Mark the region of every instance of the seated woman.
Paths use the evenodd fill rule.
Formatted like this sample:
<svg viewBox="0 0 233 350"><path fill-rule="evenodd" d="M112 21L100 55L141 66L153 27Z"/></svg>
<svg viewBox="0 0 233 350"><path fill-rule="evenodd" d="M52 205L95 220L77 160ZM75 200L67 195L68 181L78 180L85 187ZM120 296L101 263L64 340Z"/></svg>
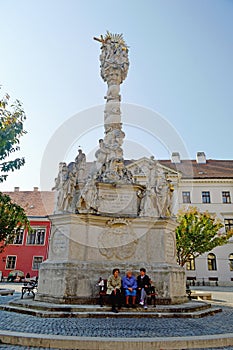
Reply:
<svg viewBox="0 0 233 350"><path fill-rule="evenodd" d="M133 276L132 271L127 271L126 274L127 275L123 277L122 284L123 287L125 292L126 304L127 309L129 306L129 297L132 297L132 306L134 309L136 305L136 301L137 283L136 278Z"/></svg>
<svg viewBox="0 0 233 350"><path fill-rule="evenodd" d="M107 294L110 295L111 305L112 303L112 312L118 313L118 311L121 308L121 278L119 275L120 271L118 268L114 268L112 274L108 279L107 282ZM118 310L116 309L116 303L118 306Z"/></svg>

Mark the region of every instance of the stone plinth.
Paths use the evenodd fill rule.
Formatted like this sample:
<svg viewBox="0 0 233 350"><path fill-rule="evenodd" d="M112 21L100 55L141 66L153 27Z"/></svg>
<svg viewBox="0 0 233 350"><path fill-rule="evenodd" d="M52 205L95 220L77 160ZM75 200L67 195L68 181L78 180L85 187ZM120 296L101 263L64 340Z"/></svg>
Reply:
<svg viewBox="0 0 233 350"><path fill-rule="evenodd" d="M62 303L96 303L96 296L98 292L96 284L100 276L106 279L111 273L112 269L116 267L120 268L122 277L127 269L131 269L138 275L140 267L145 267L159 294L159 298L166 303L180 303L185 301L185 287L184 270L176 264L175 237L175 223L170 219L166 220L150 218L117 217L87 214L79 215L71 214L51 215L52 228L48 260L41 264L40 270L38 292L35 300Z"/></svg>

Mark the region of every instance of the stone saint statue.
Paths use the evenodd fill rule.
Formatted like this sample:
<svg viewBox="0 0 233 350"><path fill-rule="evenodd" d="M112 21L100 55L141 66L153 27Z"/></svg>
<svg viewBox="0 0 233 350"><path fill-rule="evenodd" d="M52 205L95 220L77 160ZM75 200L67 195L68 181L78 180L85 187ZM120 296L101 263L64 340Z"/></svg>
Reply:
<svg viewBox="0 0 233 350"><path fill-rule="evenodd" d="M147 177L148 181L147 182L146 190L140 194L141 200L139 212L139 216L145 216L158 217L162 218L171 216L173 191L174 189L170 182L166 177L166 175L164 171L158 163L158 162L151 158L148 166Z"/></svg>
<svg viewBox="0 0 233 350"><path fill-rule="evenodd" d="M55 210L54 211L55 213L70 212L74 212L75 208L74 207L74 201L76 185L76 179L77 179L75 163L73 162L72 162L67 166L65 162L61 162L60 164L59 162L59 172L57 177L55 180L55 185L52 189L52 190L56 190Z"/></svg>
<svg viewBox="0 0 233 350"><path fill-rule="evenodd" d="M75 160L77 175L77 180L78 182L82 182L84 181L86 166L86 156L82 151L80 148L78 151L78 155L76 156Z"/></svg>
<svg viewBox="0 0 233 350"><path fill-rule="evenodd" d="M96 178L94 174L93 176L92 176L88 178L86 183L80 194L80 196L77 205L77 211L80 213L95 213L97 210L97 205L98 195L96 185Z"/></svg>
<svg viewBox="0 0 233 350"><path fill-rule="evenodd" d="M55 180L55 185L52 189L52 190L56 190L56 194L55 207L54 212L57 213L63 212L63 206L64 194L65 190L64 189L64 185L67 180L68 176L68 168L65 162L60 162L59 165L59 170L57 178Z"/></svg>

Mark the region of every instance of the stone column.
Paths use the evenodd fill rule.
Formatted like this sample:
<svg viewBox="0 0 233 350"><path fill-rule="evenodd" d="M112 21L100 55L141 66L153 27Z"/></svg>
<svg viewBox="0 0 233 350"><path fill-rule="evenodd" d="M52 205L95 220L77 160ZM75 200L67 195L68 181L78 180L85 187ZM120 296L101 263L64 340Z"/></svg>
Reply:
<svg viewBox="0 0 233 350"><path fill-rule="evenodd" d="M124 172L127 172L124 166L123 159L123 152L122 145L125 134L122 130L121 114L120 103L121 99L120 90L120 85L127 76L129 64L128 55L128 48L123 38L122 34L112 34L108 32L105 37L95 38L94 39L102 43L100 59L101 65L101 76L108 86L107 93L105 97L106 103L104 113L104 124L105 134L104 139L99 139L99 149L96 153L97 163L98 164L97 169L100 170L101 176L101 181L108 182L112 179L115 181L124 178Z"/></svg>

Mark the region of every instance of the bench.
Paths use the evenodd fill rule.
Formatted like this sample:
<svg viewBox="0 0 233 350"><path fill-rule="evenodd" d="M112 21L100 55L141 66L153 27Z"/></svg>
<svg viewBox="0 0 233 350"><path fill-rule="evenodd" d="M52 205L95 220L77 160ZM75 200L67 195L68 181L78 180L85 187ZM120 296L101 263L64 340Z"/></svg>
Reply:
<svg viewBox="0 0 233 350"><path fill-rule="evenodd" d="M32 294L34 299L35 295L35 291L37 290L38 285L38 281L36 280L31 280L29 281L24 283L24 285L22 287L21 299L23 299L25 293L29 294L28 295Z"/></svg>
<svg viewBox="0 0 233 350"><path fill-rule="evenodd" d="M155 291L155 287L154 286L150 286L149 291L147 294L147 298L149 302L149 299L152 306L152 302L153 300L153 305L155 308L156 304L156 298L158 295L159 294Z"/></svg>
<svg viewBox="0 0 233 350"><path fill-rule="evenodd" d="M190 288L189 289L189 285L187 286L186 287L186 293L188 297L189 301L190 300L193 298L191 296L192 292Z"/></svg>
<svg viewBox="0 0 233 350"><path fill-rule="evenodd" d="M104 304L104 300L106 297L109 298L109 296L107 293L107 279L100 279L97 285L99 288L99 304L102 308ZM154 308L156 305L156 296L158 295L156 291L154 286L150 286L149 291L147 294L147 298L151 305L153 304ZM122 300L122 304L124 304L125 296L124 292L122 290L121 296Z"/></svg>

